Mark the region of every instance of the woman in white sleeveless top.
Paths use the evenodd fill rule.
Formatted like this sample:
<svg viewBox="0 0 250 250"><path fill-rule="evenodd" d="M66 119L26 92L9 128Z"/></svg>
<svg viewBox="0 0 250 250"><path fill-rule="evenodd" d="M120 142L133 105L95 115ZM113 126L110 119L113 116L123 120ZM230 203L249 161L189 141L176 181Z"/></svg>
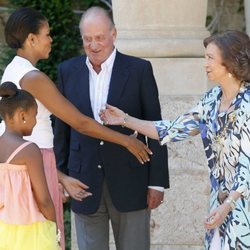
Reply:
<svg viewBox="0 0 250 250"><path fill-rule="evenodd" d="M10 64L6 68L2 78L2 82L9 81L13 82L20 88L24 89L32 94L36 99L38 106L37 123L31 136L27 139L37 144L41 150L43 157L46 176L51 195L55 206L57 217L57 224L63 233L63 214L62 201L58 184L58 178L70 195L75 199L82 200L91 194L86 191L87 186L80 182L56 170L56 166L53 148L53 136L50 118L51 113L70 125L79 132L87 135L116 143L125 147L136 156L138 160L142 163L148 160L148 153L152 152L140 141L135 138L113 131L82 114L68 101L61 95L54 84L47 75L38 70L35 66L39 60L48 58L50 53L52 40L47 19L34 9L26 8L21 8L10 15L5 28L5 38L8 46L16 50L16 55ZM61 245L64 250L64 238L62 237Z"/></svg>

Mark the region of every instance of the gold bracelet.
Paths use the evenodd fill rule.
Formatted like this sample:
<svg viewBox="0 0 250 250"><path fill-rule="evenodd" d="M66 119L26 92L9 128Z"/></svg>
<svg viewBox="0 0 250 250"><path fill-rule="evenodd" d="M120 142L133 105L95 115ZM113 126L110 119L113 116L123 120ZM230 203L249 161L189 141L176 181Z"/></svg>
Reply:
<svg viewBox="0 0 250 250"><path fill-rule="evenodd" d="M236 204L235 200L231 197L228 197L225 201L225 203L230 205L231 211L235 209L236 205Z"/></svg>
<svg viewBox="0 0 250 250"><path fill-rule="evenodd" d="M128 113L125 113L125 115L123 119L123 124L121 125L124 129L126 122L127 122L129 117Z"/></svg>

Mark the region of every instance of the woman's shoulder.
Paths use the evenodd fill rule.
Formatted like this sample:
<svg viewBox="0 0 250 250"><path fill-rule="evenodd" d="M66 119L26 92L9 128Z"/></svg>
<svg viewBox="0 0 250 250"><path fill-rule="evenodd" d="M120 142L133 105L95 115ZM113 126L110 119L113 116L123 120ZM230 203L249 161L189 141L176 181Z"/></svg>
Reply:
<svg viewBox="0 0 250 250"><path fill-rule="evenodd" d="M246 82L245 81L244 85L242 85L240 92L241 90L242 94L241 109L246 111L246 112L250 114L250 83Z"/></svg>
<svg viewBox="0 0 250 250"><path fill-rule="evenodd" d="M10 65L6 66L16 70L18 69L19 70L38 70L30 61L23 57L16 55L13 59L9 64Z"/></svg>
<svg viewBox="0 0 250 250"><path fill-rule="evenodd" d="M213 102L217 100L218 98L218 96L221 92L221 88L218 86L216 86L210 89L206 92L205 93L201 98L202 102L207 103Z"/></svg>
<svg viewBox="0 0 250 250"><path fill-rule="evenodd" d="M245 96L249 96L250 98L250 82L246 82L242 85L241 89L242 93L243 91Z"/></svg>
<svg viewBox="0 0 250 250"><path fill-rule="evenodd" d="M219 86L214 86L213 88L209 89L206 93L207 96L217 96L221 91L221 87Z"/></svg>
<svg viewBox="0 0 250 250"><path fill-rule="evenodd" d="M31 71L38 71L38 69L33 66L27 59L17 56L16 55L10 63L9 63L4 71L1 82L10 81L14 82L17 86L19 89L20 87L19 81L25 76L25 75Z"/></svg>

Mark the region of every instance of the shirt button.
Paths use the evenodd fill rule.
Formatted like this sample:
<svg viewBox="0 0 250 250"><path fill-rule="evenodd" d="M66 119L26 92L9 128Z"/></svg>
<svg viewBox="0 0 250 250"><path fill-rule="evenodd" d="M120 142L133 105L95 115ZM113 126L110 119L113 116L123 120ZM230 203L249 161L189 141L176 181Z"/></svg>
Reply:
<svg viewBox="0 0 250 250"><path fill-rule="evenodd" d="M100 141L100 145L104 145L104 141Z"/></svg>
<svg viewBox="0 0 250 250"><path fill-rule="evenodd" d="M96 166L100 169L103 167L100 165Z"/></svg>

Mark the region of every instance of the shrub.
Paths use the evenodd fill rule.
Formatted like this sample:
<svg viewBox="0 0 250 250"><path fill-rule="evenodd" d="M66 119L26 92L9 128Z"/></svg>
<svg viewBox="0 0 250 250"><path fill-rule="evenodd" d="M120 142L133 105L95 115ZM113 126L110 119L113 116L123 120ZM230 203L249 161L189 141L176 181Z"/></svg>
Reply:
<svg viewBox="0 0 250 250"><path fill-rule="evenodd" d="M57 65L64 60L76 55L80 53L81 42L78 30L78 24L79 20L72 10L72 1L68 0L42 0L44 1L36 0L9 0L11 8L15 9L21 7L32 7L36 9L46 16L49 21L50 26L51 30L51 35L53 39L52 47L52 51L50 55L49 59L45 60L39 62L37 66L40 70L44 72L54 81L56 80L57 70Z"/></svg>

